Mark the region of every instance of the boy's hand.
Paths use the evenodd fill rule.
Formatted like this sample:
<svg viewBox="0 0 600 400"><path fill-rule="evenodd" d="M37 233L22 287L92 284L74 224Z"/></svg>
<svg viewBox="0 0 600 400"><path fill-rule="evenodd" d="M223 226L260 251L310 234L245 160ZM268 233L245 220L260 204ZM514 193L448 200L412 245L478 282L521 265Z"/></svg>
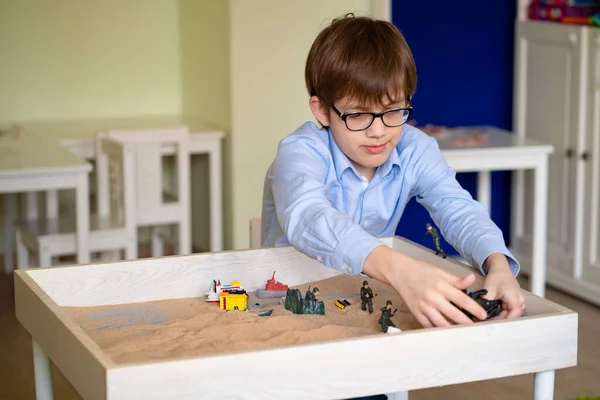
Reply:
<svg viewBox="0 0 600 400"><path fill-rule="evenodd" d="M488 272L483 287L489 292L484 297L490 300L497 299L502 301L502 312L495 318L504 319L511 319L519 317L524 314L525 306L525 300L518 282L511 271L505 256L501 254L493 254L488 259L485 266Z"/></svg>
<svg viewBox="0 0 600 400"><path fill-rule="evenodd" d="M452 303L468 311L477 318L484 319L488 316L483 308L461 291L474 283L475 276L471 274L463 278L457 277L433 265L412 259L384 246L379 246L367 258L363 270L366 274L390 284L402 297L411 312L424 327L443 326L450 326L448 319L459 324L469 324L474 323Z"/></svg>

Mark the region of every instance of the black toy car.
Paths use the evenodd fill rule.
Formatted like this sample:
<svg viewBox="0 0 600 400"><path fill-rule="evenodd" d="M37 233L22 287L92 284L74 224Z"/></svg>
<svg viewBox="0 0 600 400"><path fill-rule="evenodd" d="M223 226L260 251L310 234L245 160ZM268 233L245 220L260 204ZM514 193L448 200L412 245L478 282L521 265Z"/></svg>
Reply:
<svg viewBox="0 0 600 400"><path fill-rule="evenodd" d="M487 319L489 319L499 315L502 310L502 300L489 300L482 297L488 293L486 289L482 289L474 292L468 292L464 289L463 292L473 299L481 306L486 310L487 314ZM467 311L459 307L457 307L471 319L476 319Z"/></svg>

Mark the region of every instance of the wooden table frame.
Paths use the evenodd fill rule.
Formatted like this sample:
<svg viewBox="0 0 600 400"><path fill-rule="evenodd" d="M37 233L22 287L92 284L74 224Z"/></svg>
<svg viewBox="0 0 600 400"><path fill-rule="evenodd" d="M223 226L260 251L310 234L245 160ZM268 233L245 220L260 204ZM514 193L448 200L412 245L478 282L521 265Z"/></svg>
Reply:
<svg viewBox="0 0 600 400"><path fill-rule="evenodd" d="M202 296L208 283L217 277L225 282L239 279L249 292L263 286L275 267L279 279L293 286L338 275L337 271L326 267L290 247L280 247L155 258L98 265L74 266L21 270L15 271L15 305L17 318L32 336L37 399L52 399L51 360L84 398L117 400L139 398L190 399L200 394L213 398L232 396L251 399L280 399L283 392L285 398L319 399L346 398L379 393L391 393L524 374L534 373L534 400L553 399L554 370L575 366L577 360L578 316L575 312L526 291L526 315L520 319L481 322L473 325L413 330L395 334L377 334L350 339L215 356L183 358L150 363L115 363L60 307L108 305ZM417 259L433 263L461 277L476 271L456 261L435 256L431 250L398 237L382 238L383 243ZM231 365L244 366L244 371L232 381L227 375L213 372ZM294 372L287 371L276 361L286 357L295 361ZM369 358L368 368L358 368L357 360ZM484 278L478 275L473 289L481 287ZM310 373L312 383L296 378ZM339 366L355 365L349 369Z"/></svg>

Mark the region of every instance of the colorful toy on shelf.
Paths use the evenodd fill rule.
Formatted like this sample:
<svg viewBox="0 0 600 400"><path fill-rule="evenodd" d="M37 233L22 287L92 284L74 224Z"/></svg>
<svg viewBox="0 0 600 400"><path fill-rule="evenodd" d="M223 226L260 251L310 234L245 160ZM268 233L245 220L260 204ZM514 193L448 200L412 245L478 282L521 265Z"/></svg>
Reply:
<svg viewBox="0 0 600 400"><path fill-rule="evenodd" d="M481 306L486 310L487 314L487 319L489 319L499 315L502 310L502 300L488 300L482 297L488 293L486 289L482 289L474 292L468 292L464 289L463 292L473 299ZM471 314L467 311L457 306L461 311L471 319L474 320L477 319Z"/></svg>
<svg viewBox="0 0 600 400"><path fill-rule="evenodd" d="M264 289L256 289L256 296L259 298L276 298L285 296L289 286L275 280L274 275L275 277L275 270L272 276L267 282Z"/></svg>
<svg viewBox="0 0 600 400"><path fill-rule="evenodd" d="M546 1L548 0L533 0L529 6L528 13L529 19L536 20L542 20L560 22L564 22L571 21L571 23L581 23L581 19L588 19L600 11L600 5L598 2L589 0L584 1L562 0Z"/></svg>
<svg viewBox="0 0 600 400"><path fill-rule="evenodd" d="M335 303L336 306L341 309L345 309L346 307L352 305L346 299L342 300L337 299Z"/></svg>
<svg viewBox="0 0 600 400"><path fill-rule="evenodd" d="M591 23L596 25L599 26L600 26L600 12L597 13L591 17Z"/></svg>
<svg viewBox="0 0 600 400"><path fill-rule="evenodd" d="M433 227L430 223L426 223L426 228L427 230L426 235L431 235L433 240L436 251L435 255L437 255L441 254L444 259L448 256L447 255L441 247L440 244L440 238L437 229Z"/></svg>
<svg viewBox="0 0 600 400"><path fill-rule="evenodd" d="M317 300L317 298L319 291L316 286L311 292L310 287L307 291L304 300L299 289L293 289L289 288L286 293L284 304L286 309L296 314L312 314L325 315L324 302Z"/></svg>
<svg viewBox="0 0 600 400"><path fill-rule="evenodd" d="M392 302L388 299L385 306L380 309L381 313L382 313L378 321L382 328L382 332L387 333L388 331L388 327L395 327L394 323L390 320L395 314L397 310L391 311Z"/></svg>
<svg viewBox="0 0 600 400"><path fill-rule="evenodd" d="M366 312L368 304L368 307L369 313L372 314L373 312L373 306L372 302L373 296L373 292L371 288L369 286L368 281L364 280L363 285L360 290L360 296L362 301L361 304L361 309Z"/></svg>

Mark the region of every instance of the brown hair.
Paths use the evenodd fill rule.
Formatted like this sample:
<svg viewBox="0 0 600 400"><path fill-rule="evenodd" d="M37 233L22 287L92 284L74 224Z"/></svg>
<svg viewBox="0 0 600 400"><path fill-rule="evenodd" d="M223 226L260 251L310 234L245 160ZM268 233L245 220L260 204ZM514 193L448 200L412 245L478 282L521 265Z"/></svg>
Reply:
<svg viewBox="0 0 600 400"><path fill-rule="evenodd" d="M382 104L385 95L390 103L399 101L403 94L409 102L416 89L416 68L413 56L403 36L394 25L386 21L376 20L366 17L356 17L350 13L341 18L334 19L331 24L320 32L314 42L308 55L305 70L306 85L310 96L316 96L328 106L332 106L334 102L346 96L358 102L361 108Z"/></svg>

